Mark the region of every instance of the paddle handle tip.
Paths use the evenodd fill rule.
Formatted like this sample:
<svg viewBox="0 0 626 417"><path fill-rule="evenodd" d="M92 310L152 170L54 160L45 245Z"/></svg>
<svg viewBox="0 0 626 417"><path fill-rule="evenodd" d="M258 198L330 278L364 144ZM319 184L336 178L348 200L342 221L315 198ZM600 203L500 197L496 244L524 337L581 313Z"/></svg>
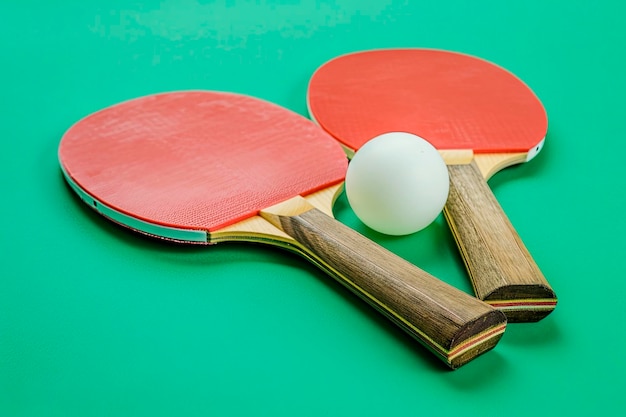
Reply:
<svg viewBox="0 0 626 417"><path fill-rule="evenodd" d="M444 214L461 253L472 282L476 296L504 312L510 321L538 321L554 310L557 302L556 295L485 181L477 165L473 162L469 164L449 165L450 193L444 210Z"/></svg>
<svg viewBox="0 0 626 417"><path fill-rule="evenodd" d="M295 211L282 205L279 210L264 210L261 215L293 238L302 251L312 258L342 284L396 324L434 353L453 370L493 348L504 333L507 321L504 314L472 296L438 279L371 241L355 231L316 209L302 209L302 204L294 204Z"/></svg>

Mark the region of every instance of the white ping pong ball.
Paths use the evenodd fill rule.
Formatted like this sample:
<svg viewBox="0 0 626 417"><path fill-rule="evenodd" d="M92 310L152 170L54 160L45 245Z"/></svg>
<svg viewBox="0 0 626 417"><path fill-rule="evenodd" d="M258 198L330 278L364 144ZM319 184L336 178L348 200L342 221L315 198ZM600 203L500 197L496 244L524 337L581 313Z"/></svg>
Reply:
<svg viewBox="0 0 626 417"><path fill-rule="evenodd" d="M432 223L442 211L448 197L449 189L449 178L447 166L439 153L429 142L418 136L403 132L391 132L376 137L366 143L357 151L349 164L345 180L345 190L350 205L358 218L370 228L387 235L407 235L423 229Z"/></svg>

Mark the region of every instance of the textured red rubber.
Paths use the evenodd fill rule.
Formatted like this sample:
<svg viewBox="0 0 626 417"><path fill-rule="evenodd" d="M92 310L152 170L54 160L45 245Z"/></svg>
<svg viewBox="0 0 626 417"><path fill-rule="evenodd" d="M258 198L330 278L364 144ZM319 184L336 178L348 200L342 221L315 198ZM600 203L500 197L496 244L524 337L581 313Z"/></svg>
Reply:
<svg viewBox="0 0 626 417"><path fill-rule="evenodd" d="M454 52L426 49L392 49L360 52L338 57L321 66L310 79L308 101L311 115L322 127L350 149L357 150L368 140L383 133L394 131L410 132L426 139L439 149L455 149L472 150L476 153L501 153L528 152L543 140L547 131L547 116L541 103L529 87L507 70L482 59Z"/></svg>
<svg viewBox="0 0 626 417"><path fill-rule="evenodd" d="M66 132L59 147L59 158L64 171L80 188L99 201L122 213L150 223L165 226L213 231L256 214L262 209L298 195L305 195L342 181L347 167L347 160L341 148L333 139L308 119L274 104L247 96L220 92L190 91L154 95L132 100L104 109L81 120Z"/></svg>

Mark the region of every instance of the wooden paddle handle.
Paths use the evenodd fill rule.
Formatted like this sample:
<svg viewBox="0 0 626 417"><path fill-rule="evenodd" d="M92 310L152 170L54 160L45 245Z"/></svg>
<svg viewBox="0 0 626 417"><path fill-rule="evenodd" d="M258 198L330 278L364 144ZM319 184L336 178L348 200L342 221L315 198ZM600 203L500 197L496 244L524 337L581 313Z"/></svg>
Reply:
<svg viewBox="0 0 626 417"><path fill-rule="evenodd" d="M466 265L477 297L504 312L510 322L527 322L540 320L554 309L557 301L556 296L490 189L474 161L473 162L469 164L449 165L450 183L450 192L444 211L446 217Z"/></svg>
<svg viewBox="0 0 626 417"><path fill-rule="evenodd" d="M427 347L452 368L457 368L483 353L493 348L504 332L506 324L505 315L485 303L437 279L318 210L310 209L300 214L286 215L261 213L265 217L295 240L328 271L349 289L378 310Z"/></svg>

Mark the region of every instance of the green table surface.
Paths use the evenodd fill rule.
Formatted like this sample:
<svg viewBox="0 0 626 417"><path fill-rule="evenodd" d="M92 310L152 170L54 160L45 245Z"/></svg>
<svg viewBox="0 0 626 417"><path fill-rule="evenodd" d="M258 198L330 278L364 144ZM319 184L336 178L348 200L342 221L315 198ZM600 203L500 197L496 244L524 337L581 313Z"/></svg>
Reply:
<svg viewBox="0 0 626 417"><path fill-rule="evenodd" d="M1 150L0 416L272 416L421 415L444 416L608 415L626 409L624 388L626 329L624 241L626 96L626 3L617 1L292 1L95 0L57 1L2 0L0 6L0 130ZM57 161L57 145L65 130L85 115L112 104L149 93L187 89L225 90L259 96L306 115L306 84L314 69L332 57L353 51L389 47L422 47L446 49L480 56L508 68L533 88L548 110L549 130L545 148L534 161L499 172L489 184L560 298L556 311L539 323L510 325L496 349L455 371L449 371L427 351L323 273L296 256L267 247L227 243L209 248L175 246L138 236L109 223L79 203L64 182ZM406 237L388 237L369 230L359 222L342 195L335 208L336 218L433 274L467 292L472 290L448 227L441 216L424 231Z"/></svg>

